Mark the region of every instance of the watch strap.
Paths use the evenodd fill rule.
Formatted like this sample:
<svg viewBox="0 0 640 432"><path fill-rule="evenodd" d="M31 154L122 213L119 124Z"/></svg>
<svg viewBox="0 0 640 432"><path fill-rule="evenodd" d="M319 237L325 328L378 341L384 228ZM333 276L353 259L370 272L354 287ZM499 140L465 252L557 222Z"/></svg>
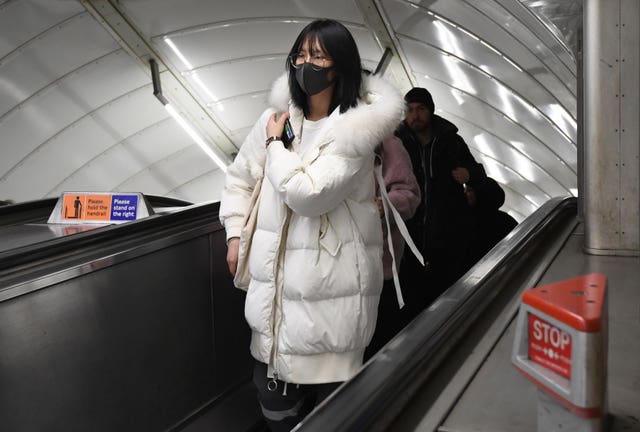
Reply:
<svg viewBox="0 0 640 432"><path fill-rule="evenodd" d="M265 142L265 145L267 148L272 141L280 141L281 139L280 137L276 136L271 136L267 138Z"/></svg>

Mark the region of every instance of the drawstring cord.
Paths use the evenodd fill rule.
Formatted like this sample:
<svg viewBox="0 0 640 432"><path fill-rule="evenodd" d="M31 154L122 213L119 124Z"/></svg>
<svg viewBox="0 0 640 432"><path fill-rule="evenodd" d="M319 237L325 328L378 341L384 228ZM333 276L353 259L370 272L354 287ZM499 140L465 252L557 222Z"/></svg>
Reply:
<svg viewBox="0 0 640 432"><path fill-rule="evenodd" d="M424 260L422 255L414 243L401 216L390 201L386 189L386 185L382 173L382 163L380 163L374 169L379 188L384 210L384 214L387 230L387 240L388 246L392 259L392 266L393 278L398 302L401 309L404 305L396 263L395 253L392 240L389 216L390 211L401 234L407 244L420 263L424 266Z"/></svg>

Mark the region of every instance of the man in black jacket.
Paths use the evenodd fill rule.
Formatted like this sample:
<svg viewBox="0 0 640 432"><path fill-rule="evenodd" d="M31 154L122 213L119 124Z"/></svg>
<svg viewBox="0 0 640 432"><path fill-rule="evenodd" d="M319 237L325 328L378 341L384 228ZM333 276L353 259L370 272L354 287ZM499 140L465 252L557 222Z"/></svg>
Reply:
<svg viewBox="0 0 640 432"><path fill-rule="evenodd" d="M425 88L412 88L405 96L406 116L396 131L396 135L401 139L411 158L414 172L421 189L422 201L413 218L406 222L409 232L429 264L424 269L409 251L405 253L401 271L402 277L406 282L402 285L416 287L410 290L406 305L422 310L469 269L473 223L471 213L464 191L464 185L482 181L486 176L482 165L476 162L464 140L458 133L458 128L451 122L434 114L434 103L431 95Z"/></svg>

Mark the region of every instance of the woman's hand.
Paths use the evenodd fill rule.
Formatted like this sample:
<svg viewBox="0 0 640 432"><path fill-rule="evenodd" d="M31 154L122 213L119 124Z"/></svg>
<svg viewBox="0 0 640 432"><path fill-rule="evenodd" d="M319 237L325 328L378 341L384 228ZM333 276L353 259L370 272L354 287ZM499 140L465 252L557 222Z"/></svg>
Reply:
<svg viewBox="0 0 640 432"><path fill-rule="evenodd" d="M270 117L266 127L266 132L267 138L273 136L282 137L284 126L285 120L289 118L290 114L288 113L275 113Z"/></svg>
<svg viewBox="0 0 640 432"><path fill-rule="evenodd" d="M240 237L233 237L228 240L227 245L228 250L227 251L227 263L230 272L234 278L237 270L239 249L239 245Z"/></svg>
<svg viewBox="0 0 640 432"><path fill-rule="evenodd" d="M380 218L383 218L384 216L384 206L381 197L376 197L375 199L377 207L379 212Z"/></svg>

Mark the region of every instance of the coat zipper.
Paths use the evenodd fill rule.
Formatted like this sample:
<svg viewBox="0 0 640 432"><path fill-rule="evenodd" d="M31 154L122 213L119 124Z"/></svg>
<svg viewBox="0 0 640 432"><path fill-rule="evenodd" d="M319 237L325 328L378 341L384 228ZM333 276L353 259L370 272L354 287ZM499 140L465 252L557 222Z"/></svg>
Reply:
<svg viewBox="0 0 640 432"><path fill-rule="evenodd" d="M284 254L286 249L286 245L288 232L288 227L291 216L291 209L287 207L287 212L280 239L280 246L278 252L278 256L275 263L274 276L275 274L275 291L272 310L272 329L273 341L270 356L270 363L273 367L273 378L267 382L267 389L274 392L277 388L278 372L277 363L277 347L280 327L282 320L282 302L283 280L281 285L278 280L280 271L279 266L284 264Z"/></svg>

